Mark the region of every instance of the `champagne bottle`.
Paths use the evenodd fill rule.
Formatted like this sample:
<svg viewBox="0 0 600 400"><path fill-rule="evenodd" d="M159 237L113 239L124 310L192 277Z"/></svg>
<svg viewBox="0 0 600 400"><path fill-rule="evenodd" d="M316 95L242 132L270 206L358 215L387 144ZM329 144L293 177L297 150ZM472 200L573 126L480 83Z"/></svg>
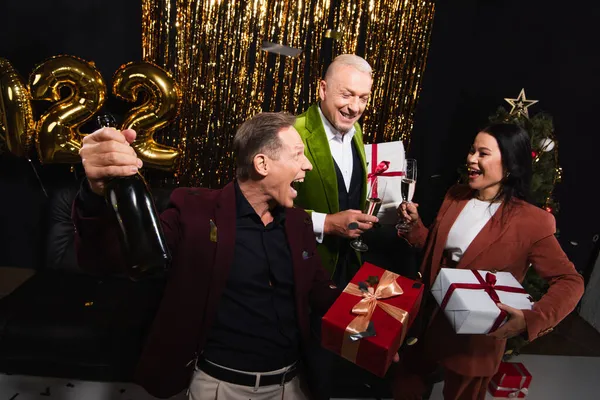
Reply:
<svg viewBox="0 0 600 400"><path fill-rule="evenodd" d="M110 210L119 225L119 237L131 278L136 280L142 277L155 274L168 268L171 258L154 201L143 176L139 172L133 176L112 178L107 183L105 189L105 197ZM102 127L115 127L116 123L111 114L98 116L98 124Z"/></svg>

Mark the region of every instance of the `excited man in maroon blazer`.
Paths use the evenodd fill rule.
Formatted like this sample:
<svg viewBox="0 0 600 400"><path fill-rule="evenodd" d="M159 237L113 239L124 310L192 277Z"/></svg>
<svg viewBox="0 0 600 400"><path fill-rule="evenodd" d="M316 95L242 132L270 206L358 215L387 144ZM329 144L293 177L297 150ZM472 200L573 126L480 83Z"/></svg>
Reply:
<svg viewBox="0 0 600 400"><path fill-rule="evenodd" d="M302 209L292 208L296 193L293 182L301 182L312 166L305 156L303 142L294 127L295 117L284 113L262 113L245 122L236 133L234 148L237 157L236 180L219 190L179 188L172 193L169 208L161 214L162 225L173 259L165 292L136 371L136 380L154 396L167 398L189 387L189 400L220 399L302 399L308 397L296 374L296 366L309 335L308 311L324 313L340 293L321 266L310 217ZM86 136L80 153L87 177L73 207L73 218L76 225L78 257L82 268L98 272L113 272L125 269L116 238L116 222L108 217L102 196L107 178L134 175L141 164L130 144L135 138L135 131L104 128Z"/></svg>

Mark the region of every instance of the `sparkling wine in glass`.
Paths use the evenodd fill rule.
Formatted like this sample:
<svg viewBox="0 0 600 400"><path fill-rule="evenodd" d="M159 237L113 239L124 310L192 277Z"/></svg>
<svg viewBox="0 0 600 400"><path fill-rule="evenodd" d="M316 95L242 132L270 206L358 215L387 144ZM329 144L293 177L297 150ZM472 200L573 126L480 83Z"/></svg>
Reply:
<svg viewBox="0 0 600 400"><path fill-rule="evenodd" d="M371 183L365 206L363 213L368 215L377 216L382 204L383 199L385 195L386 186L387 182L376 177L375 177ZM362 236L359 237L350 242L351 247L357 251L364 252L368 251L368 247L366 243L362 241Z"/></svg>
<svg viewBox="0 0 600 400"><path fill-rule="evenodd" d="M382 199L379 197L371 197L366 200L366 203L364 213L369 215L376 216L378 213L381 207L382 203Z"/></svg>
<svg viewBox="0 0 600 400"><path fill-rule="evenodd" d="M401 190L402 198L407 200L404 200L409 203L412 202L412 201L414 194L416 183L416 181L412 179L403 178L401 181Z"/></svg>
<svg viewBox="0 0 600 400"><path fill-rule="evenodd" d="M405 159L404 175L401 181L401 191L403 202L411 203L414 195L416 185L417 175L417 163L415 159ZM396 229L402 231L408 231L411 227L403 218L396 224Z"/></svg>

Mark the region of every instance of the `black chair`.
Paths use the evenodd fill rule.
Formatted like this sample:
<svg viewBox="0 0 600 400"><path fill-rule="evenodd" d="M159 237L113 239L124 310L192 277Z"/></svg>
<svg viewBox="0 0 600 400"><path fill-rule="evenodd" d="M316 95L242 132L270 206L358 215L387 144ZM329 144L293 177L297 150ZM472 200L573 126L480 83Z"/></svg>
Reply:
<svg viewBox="0 0 600 400"><path fill-rule="evenodd" d="M155 278L134 282L125 276L93 276L81 270L77 263L74 246L74 228L71 218L71 206L79 188L78 183L54 191L49 203L45 258L45 265L37 273L8 296L0 300L0 371L6 373L41 376L66 377L74 379L109 381L130 381L147 333L162 296L165 278ZM158 210L166 208L170 190L157 189L153 192Z"/></svg>

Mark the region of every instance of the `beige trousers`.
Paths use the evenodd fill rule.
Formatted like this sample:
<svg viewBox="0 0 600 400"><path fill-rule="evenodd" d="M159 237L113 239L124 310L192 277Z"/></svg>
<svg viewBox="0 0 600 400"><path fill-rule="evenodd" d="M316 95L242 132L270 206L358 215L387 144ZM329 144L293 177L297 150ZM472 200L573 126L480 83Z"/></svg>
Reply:
<svg viewBox="0 0 600 400"><path fill-rule="evenodd" d="M188 400L307 400L309 396L305 394L305 389L301 387L301 381L298 375L284 385L275 385L254 387L238 385L218 380L198 369L195 370L189 389L189 395ZM287 368L260 374L263 375L276 374L284 372Z"/></svg>

